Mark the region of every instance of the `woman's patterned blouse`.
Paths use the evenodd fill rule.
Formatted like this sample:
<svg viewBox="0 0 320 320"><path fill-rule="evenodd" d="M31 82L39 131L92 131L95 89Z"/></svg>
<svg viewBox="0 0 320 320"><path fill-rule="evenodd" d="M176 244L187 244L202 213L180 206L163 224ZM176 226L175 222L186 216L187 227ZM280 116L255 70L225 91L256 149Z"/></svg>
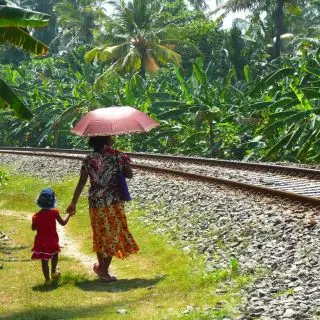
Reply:
<svg viewBox="0 0 320 320"><path fill-rule="evenodd" d="M131 159L124 153L118 151L110 147L106 146L99 152L94 152L85 157L81 169L86 171L89 175L91 186L89 190L89 206L92 208L99 208L109 206L109 205L120 201L119 191L118 174L122 167L130 163Z"/></svg>

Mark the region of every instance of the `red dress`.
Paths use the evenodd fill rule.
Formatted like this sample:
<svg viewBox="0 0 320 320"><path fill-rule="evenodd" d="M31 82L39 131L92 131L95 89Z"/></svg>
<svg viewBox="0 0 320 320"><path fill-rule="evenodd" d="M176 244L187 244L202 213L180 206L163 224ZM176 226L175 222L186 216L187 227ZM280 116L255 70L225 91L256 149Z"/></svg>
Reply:
<svg viewBox="0 0 320 320"><path fill-rule="evenodd" d="M59 211L55 209L43 209L37 213L32 217L32 221L36 228L37 233L34 241L34 245L31 251L33 252L31 259L41 259L48 260L52 258L52 256L61 251L59 244L59 239L58 234L56 228L56 221Z"/></svg>

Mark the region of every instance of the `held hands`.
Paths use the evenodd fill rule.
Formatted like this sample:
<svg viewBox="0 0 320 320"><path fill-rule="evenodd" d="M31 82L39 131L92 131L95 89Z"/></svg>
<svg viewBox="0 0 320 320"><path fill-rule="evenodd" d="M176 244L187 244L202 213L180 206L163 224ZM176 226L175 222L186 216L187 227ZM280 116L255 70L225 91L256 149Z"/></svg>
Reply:
<svg viewBox="0 0 320 320"><path fill-rule="evenodd" d="M71 216L75 215L76 211L76 205L72 204L70 204L67 209L67 213Z"/></svg>

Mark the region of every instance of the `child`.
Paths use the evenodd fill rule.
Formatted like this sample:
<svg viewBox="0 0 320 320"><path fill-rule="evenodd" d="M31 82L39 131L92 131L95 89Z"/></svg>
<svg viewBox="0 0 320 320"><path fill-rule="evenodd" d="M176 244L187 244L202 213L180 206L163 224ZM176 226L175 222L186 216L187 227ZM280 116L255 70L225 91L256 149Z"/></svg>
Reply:
<svg viewBox="0 0 320 320"><path fill-rule="evenodd" d="M32 217L32 229L37 231L34 242L34 245L31 251L33 252L31 259L41 259L43 274L45 278L45 285L50 284L51 279L55 280L59 279L60 274L57 270L58 258L58 252L60 252L59 239L56 228L56 219L60 225L65 226L68 222L71 215L68 213L64 219L60 216L59 211L55 207L56 200L54 190L48 188L41 191L37 203L41 210ZM51 278L49 272L49 261L51 258Z"/></svg>

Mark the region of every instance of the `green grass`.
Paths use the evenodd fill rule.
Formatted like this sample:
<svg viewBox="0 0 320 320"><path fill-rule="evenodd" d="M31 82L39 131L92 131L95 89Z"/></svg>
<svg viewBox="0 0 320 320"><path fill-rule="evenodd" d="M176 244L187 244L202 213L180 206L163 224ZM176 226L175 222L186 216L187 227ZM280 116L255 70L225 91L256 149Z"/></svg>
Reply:
<svg viewBox="0 0 320 320"><path fill-rule="evenodd" d="M249 276L239 274L230 268L209 273L205 272L205 262L201 255L194 254L190 256L185 254L179 249L168 244L170 240L164 236L153 235L151 226L147 227L141 223L140 217L146 213L139 208L138 203L129 206L128 215L129 228L142 250L138 254L124 260L113 259L112 270L120 279L116 283L106 284L96 281L80 263L60 254L59 267L63 275L59 282L45 290L41 285L43 281L40 263L36 261L30 261L30 251L33 241L34 234L31 230L30 223L23 217L37 211L35 201L40 190L50 185L57 193L58 207L63 212L72 196L73 189L77 181L73 178L49 184L30 177L9 176L8 184L0 189L0 210L5 211L13 210L11 216L0 216L2 229L13 239L0 247L0 263L5 266L0 272L0 318L11 319L159 319L221 319L235 315L240 302L239 289L251 280ZM91 250L91 232L86 199L84 195L79 202L76 216L72 218L66 228L68 235L78 242L83 253L94 256ZM217 295L214 290L223 288L227 291L222 295ZM126 309L129 313L122 315L117 313L117 309ZM194 307L188 314L182 313L189 306Z"/></svg>
<svg viewBox="0 0 320 320"><path fill-rule="evenodd" d="M295 292L294 288L290 288L283 290L273 294L272 296L274 299L282 297L287 297L294 294Z"/></svg>

